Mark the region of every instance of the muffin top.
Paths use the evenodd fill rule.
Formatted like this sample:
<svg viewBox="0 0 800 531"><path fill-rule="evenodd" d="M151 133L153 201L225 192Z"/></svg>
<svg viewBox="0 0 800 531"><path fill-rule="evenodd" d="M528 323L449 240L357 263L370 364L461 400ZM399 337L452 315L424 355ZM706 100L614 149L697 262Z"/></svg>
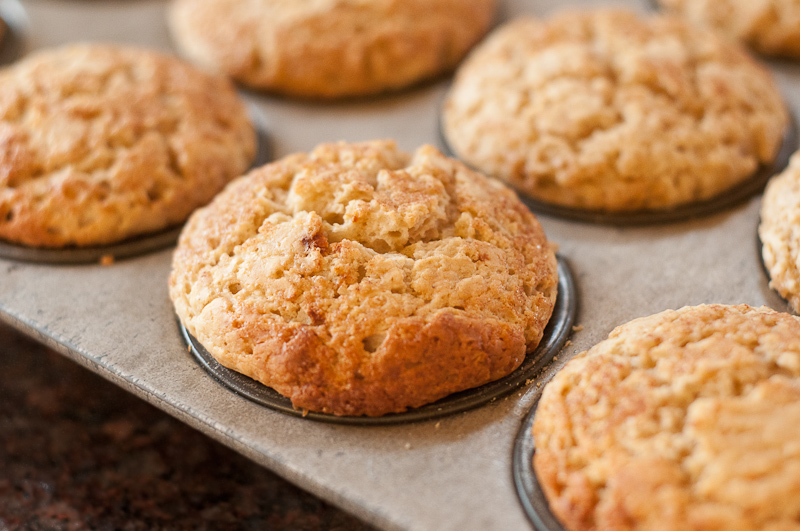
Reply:
<svg viewBox="0 0 800 531"><path fill-rule="evenodd" d="M777 291L790 302L795 311L800 311L800 270L797 265L800 261L800 236L798 232L800 225L800 153L795 153L785 171L771 179L764 193L761 208L761 221L759 227L759 236L762 243L762 256L770 277L770 287Z"/></svg>
<svg viewBox="0 0 800 531"><path fill-rule="evenodd" d="M770 74L734 43L675 17L661 16L646 19L622 10L565 12L550 19L519 18L498 29L473 51L458 71L443 110L442 122L445 138L457 156L485 173L505 180L524 193L543 202L581 209L618 212L664 209L713 197L750 177L762 163L770 163L779 151L788 121L786 109Z"/></svg>
<svg viewBox="0 0 800 531"><path fill-rule="evenodd" d="M160 230L184 221L193 209L207 202L232 178L244 173L255 153L255 135L243 104L227 79L203 73L173 57L140 49L87 43L42 51L0 70L0 197L0 239L32 246L52 247L101 245Z"/></svg>
<svg viewBox="0 0 800 531"><path fill-rule="evenodd" d="M253 0L176 0L171 8L170 23L173 37L181 51L198 64L226 74L247 85L288 95L315 98L335 98L370 94L401 88L452 69L490 26L496 7L496 0Z"/></svg>
<svg viewBox="0 0 800 531"><path fill-rule="evenodd" d="M230 184L210 205L195 212L185 227L173 259L170 294L182 323L221 364L252 377L289 397L296 408L345 415L380 415L426 404L449 394L495 380L511 372L539 342L554 307L557 285L556 257L537 220L508 189L425 145L412 155L399 150L391 140L351 144L323 144L309 153L295 154L258 169Z"/></svg>
<svg viewBox="0 0 800 531"><path fill-rule="evenodd" d="M659 4L668 10L687 18L694 23L715 29L744 42L763 54L800 58L800 0L658 0Z"/></svg>
<svg viewBox="0 0 800 531"><path fill-rule="evenodd" d="M610 529L713 530L739 531L797 529L800 512L800 381L800 318L763 307L703 305L637 319L615 329L608 338L569 362L544 389L534 419L535 469L552 510L569 531Z"/></svg>

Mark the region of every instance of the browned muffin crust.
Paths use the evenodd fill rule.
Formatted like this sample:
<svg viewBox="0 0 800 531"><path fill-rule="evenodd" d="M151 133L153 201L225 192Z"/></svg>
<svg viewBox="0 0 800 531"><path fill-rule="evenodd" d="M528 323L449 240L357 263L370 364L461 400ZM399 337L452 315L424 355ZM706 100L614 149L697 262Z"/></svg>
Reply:
<svg viewBox="0 0 800 531"><path fill-rule="evenodd" d="M568 363L545 388L537 409L533 430L535 441L534 468L553 511L569 531L619 530L710 531L797 530L800 513L800 318L763 307L703 305L637 319L615 329L607 339Z"/></svg>
<svg viewBox="0 0 800 531"><path fill-rule="evenodd" d="M230 184L210 205L197 211L186 225L173 259L169 292L181 321L220 363L266 384L292 400L294 407L340 415L380 415L426 404L457 391L487 383L513 371L540 340L553 309L557 286L556 257L538 222L511 191L425 145L410 156L386 140L356 144L324 144L309 154L296 154L256 170Z"/></svg>
<svg viewBox="0 0 800 531"><path fill-rule="evenodd" d="M213 70L224 73L247 85L288 95L317 98L334 98L370 94L402 88L452 69L489 28L496 8L495 0L174 0L169 19L172 34L181 51L196 63Z"/></svg>
<svg viewBox="0 0 800 531"><path fill-rule="evenodd" d="M242 102L227 79L206 74L170 56L135 48L86 44L42 51L0 71L0 204L0 238L25 245L46 247L83 246L114 243L136 235L157 231L184 221L193 209L208 202L229 180L245 172L255 153L255 135Z"/></svg>
<svg viewBox="0 0 800 531"><path fill-rule="evenodd" d="M497 29L474 50L459 69L443 109L443 131L450 146L458 156L481 171L504 180L534 199L562 206L610 212L666 209L716 196L752 176L761 164L773 161L781 145L789 117L771 74L735 43L671 16L644 18L623 10L603 10L564 12L549 19L519 18Z"/></svg>

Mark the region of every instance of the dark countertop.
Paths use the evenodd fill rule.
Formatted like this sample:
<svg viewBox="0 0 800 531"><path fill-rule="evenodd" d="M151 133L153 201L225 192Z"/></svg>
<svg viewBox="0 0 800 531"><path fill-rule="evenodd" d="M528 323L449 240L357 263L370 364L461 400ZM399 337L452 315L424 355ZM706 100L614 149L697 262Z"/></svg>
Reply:
<svg viewBox="0 0 800 531"><path fill-rule="evenodd" d="M261 529L278 530L371 530L369 526L301 490L268 471L47 348L32 341L6 325L0 324L0 530L152 530L156 529L217 530Z"/></svg>

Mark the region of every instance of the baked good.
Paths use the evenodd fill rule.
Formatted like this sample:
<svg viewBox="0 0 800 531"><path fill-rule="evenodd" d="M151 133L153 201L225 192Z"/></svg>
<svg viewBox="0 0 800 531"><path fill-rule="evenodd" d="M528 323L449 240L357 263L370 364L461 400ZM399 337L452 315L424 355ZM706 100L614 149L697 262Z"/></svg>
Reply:
<svg viewBox="0 0 800 531"><path fill-rule="evenodd" d="M451 70L486 31L492 22L497 0L174 0L169 18L172 35L180 50L199 65L227 74L246 85L288 95L315 98L334 98L371 94L402 88Z"/></svg>
<svg viewBox="0 0 800 531"><path fill-rule="evenodd" d="M639 318L615 329L608 338L572 360L546 385L536 411L533 430L535 444L534 467L551 509L569 531L614 529L619 531L649 529L684 531L724 530L728 531L795 530L800 526L800 364L800 318L763 307L704 305Z"/></svg>
<svg viewBox="0 0 800 531"><path fill-rule="evenodd" d="M788 121L787 111L770 74L735 44L675 17L661 16L645 19L627 11L603 9L562 13L550 19L519 18L496 30L470 54L458 71L443 109L442 123L445 139L457 156L483 172L502 179L536 200L567 207L610 212L661 210L712 197L749 178L761 164L771 162L778 153Z"/></svg>
<svg viewBox="0 0 800 531"><path fill-rule="evenodd" d="M193 209L209 201L231 178L241 175L248 167L255 152L255 135L245 108L227 79L206 74L172 57L140 49L99 44L80 44L42 51L0 70L0 199L0 239L40 247L88 246L112 243L181 223Z"/></svg>
<svg viewBox="0 0 800 531"><path fill-rule="evenodd" d="M780 293L796 311L800 311L800 232L800 158L800 153L796 153L792 158L789 165L784 172L771 179L764 193L761 208L761 219L759 227L759 236L762 243L762 256L770 277L770 287Z"/></svg>
<svg viewBox="0 0 800 531"><path fill-rule="evenodd" d="M720 31L733 38L743 41L763 54L800 58L800 0L657 0L660 5L670 11L685 17L694 23Z"/></svg>
<svg viewBox="0 0 800 531"><path fill-rule="evenodd" d="M223 365L257 380L290 398L295 408L341 415L378 415L406 410L505 376L516 368L540 340L553 309L558 284L555 255L538 222L510 190L448 158L429 145L420 148L412 155L399 150L391 140L350 144L322 144L309 153L291 155L239 178L187 222L175 251L169 285L176 312L190 333Z"/></svg>

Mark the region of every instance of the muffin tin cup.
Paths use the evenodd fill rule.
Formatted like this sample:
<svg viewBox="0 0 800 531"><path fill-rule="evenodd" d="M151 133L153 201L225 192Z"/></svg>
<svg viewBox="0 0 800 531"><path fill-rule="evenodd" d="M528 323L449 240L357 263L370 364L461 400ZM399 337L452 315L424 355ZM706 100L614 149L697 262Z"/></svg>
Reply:
<svg viewBox="0 0 800 531"><path fill-rule="evenodd" d="M220 384L237 394L265 407L287 414L312 420L341 424L362 425L388 425L428 420L450 415L478 407L511 393L529 380L535 380L542 370L563 347L571 333L577 308L576 288L565 259L558 257L558 295L552 316L544 331L542 339L536 349L526 357L521 366L505 377L476 388L455 393L432 403L401 413L396 413L375 417L339 416L295 409L289 400L272 389L242 374L222 366L188 331L179 320L178 325L194 359Z"/></svg>
<svg viewBox="0 0 800 531"><path fill-rule="evenodd" d="M552 513L536 474L533 465L533 459L535 451L535 443L532 430L535 414L541 394L541 389L531 409L523 421L522 426L516 437L514 444L512 462L512 470L515 489L525 513L536 531L565 531L564 527Z"/></svg>
<svg viewBox="0 0 800 531"><path fill-rule="evenodd" d="M563 206L539 201L518 190L518 197L535 213L570 220L601 225L620 226L643 226L681 222L722 212L742 203L761 192L770 178L784 169L793 153L798 147L799 140L797 124L793 114L789 112L789 121L779 150L772 163L761 165L751 177L714 197L705 200L693 202L667 209L653 209L624 212L609 212ZM440 143L448 156L459 158L449 145L443 131L440 119L439 126Z"/></svg>
<svg viewBox="0 0 800 531"><path fill-rule="evenodd" d="M55 248L45 248L31 247L0 241L0 258L29 262L59 265L69 265L113 262L114 260L130 258L172 247L177 241L182 229L182 224L154 233L130 238L114 244L94 246ZM250 106L250 115L257 135L257 150L250 169L258 167L270 161L272 152L264 118L254 106Z"/></svg>

